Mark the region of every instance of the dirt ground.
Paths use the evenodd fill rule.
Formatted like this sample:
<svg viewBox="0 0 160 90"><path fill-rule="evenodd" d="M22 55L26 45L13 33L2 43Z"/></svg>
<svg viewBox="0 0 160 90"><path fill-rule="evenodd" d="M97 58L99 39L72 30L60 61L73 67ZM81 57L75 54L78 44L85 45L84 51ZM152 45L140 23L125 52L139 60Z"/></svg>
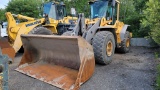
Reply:
<svg viewBox="0 0 160 90"><path fill-rule="evenodd" d="M131 47L131 49L129 53L125 54L120 54L116 53L113 58L113 60L110 64L105 66L97 65L96 66L94 75L86 83L82 85L80 90L154 90L155 81L156 73L156 64L157 60L155 58L155 54L154 56L155 49L151 48L139 47ZM22 74L14 70L17 66L22 56L22 54L18 53L16 56L15 61L11 66L10 64L9 81L9 90L61 90L57 88L51 85L50 85L38 80Z"/></svg>

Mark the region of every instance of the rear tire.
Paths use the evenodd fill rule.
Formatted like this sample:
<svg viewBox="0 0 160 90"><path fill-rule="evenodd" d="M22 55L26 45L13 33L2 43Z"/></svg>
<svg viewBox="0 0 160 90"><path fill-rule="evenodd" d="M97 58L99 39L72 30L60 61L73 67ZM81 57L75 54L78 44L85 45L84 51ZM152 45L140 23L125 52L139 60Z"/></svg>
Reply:
<svg viewBox="0 0 160 90"><path fill-rule="evenodd" d="M72 32L73 31L67 31L63 33L62 36L71 36Z"/></svg>
<svg viewBox="0 0 160 90"><path fill-rule="evenodd" d="M130 39L131 37L129 32L127 30L125 34L125 38L121 43L121 47L120 48L116 48L116 51L119 53L128 53L130 49Z"/></svg>
<svg viewBox="0 0 160 90"><path fill-rule="evenodd" d="M53 35L53 34L50 29L49 31L47 28L41 26L39 27L32 28L34 29L32 30L27 34L33 34L46 35Z"/></svg>
<svg viewBox="0 0 160 90"><path fill-rule="evenodd" d="M27 34L32 34L45 35L53 35L51 31L44 27L41 26L33 28L33 30L32 30ZM23 45L18 52L21 53L23 53L24 52Z"/></svg>
<svg viewBox="0 0 160 90"><path fill-rule="evenodd" d="M97 63L105 65L110 63L112 59L113 54L114 56L115 46L115 41L114 37L112 33L108 31L99 31L101 32L97 32L93 39L93 42L92 43L95 56L96 62Z"/></svg>

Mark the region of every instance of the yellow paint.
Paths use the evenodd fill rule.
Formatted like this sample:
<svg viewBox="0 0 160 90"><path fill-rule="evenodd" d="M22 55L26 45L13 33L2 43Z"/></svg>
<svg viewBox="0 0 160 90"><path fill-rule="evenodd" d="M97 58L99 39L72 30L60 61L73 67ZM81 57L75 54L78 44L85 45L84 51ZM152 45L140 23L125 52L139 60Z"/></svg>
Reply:
<svg viewBox="0 0 160 90"><path fill-rule="evenodd" d="M22 14L18 14L17 17L19 19L25 19L29 21L34 21L36 19L31 17L20 15Z"/></svg>
<svg viewBox="0 0 160 90"><path fill-rule="evenodd" d="M121 41L120 35L121 31L124 26L124 23L119 21L119 17L120 3L118 0L116 0L117 4L117 19L115 23L113 24L115 25L110 25L112 22L111 18L110 20L106 20L106 17L101 18L100 24L100 27L105 27L107 28L105 29L110 28L114 29L117 37L117 43L120 44L122 40ZM92 20L88 19L86 19L85 22L87 25L91 24L95 24L100 18L96 18Z"/></svg>
<svg viewBox="0 0 160 90"><path fill-rule="evenodd" d="M111 56L113 51L113 45L111 41L109 41L106 46L106 54L109 56Z"/></svg>
<svg viewBox="0 0 160 90"><path fill-rule="evenodd" d="M119 21L116 21L114 25L116 31L117 39L117 43L121 43L122 39L121 41L120 34L122 29L124 25L124 23Z"/></svg>
<svg viewBox="0 0 160 90"><path fill-rule="evenodd" d="M89 19L87 18L85 21L86 24L94 24L101 18Z"/></svg>
<svg viewBox="0 0 160 90"><path fill-rule="evenodd" d="M68 17L64 17L62 20L63 22L61 23L69 24L69 20L72 20L76 22L77 19L78 21L78 18L76 17L66 16Z"/></svg>
<svg viewBox="0 0 160 90"><path fill-rule="evenodd" d="M20 36L22 34L27 34L32 30L39 25L40 25L45 22L45 19L43 18L35 20L34 18L29 17L18 14L17 17L17 18L21 19L25 19L29 20L27 22L23 22L18 24L16 24L16 22L11 13L9 12L7 12L6 15L8 21L7 34L8 32L9 42L11 44L15 51L16 52L21 48L22 44L22 42ZM51 23L43 26L46 27L54 33L57 33L57 31L56 27L58 23L58 21L57 20L49 19Z"/></svg>
<svg viewBox="0 0 160 90"><path fill-rule="evenodd" d="M62 18L64 19L59 20L55 20L50 18L49 19L50 24L48 24L42 25L45 22L45 19L43 18L34 20L36 19L34 18L21 15L20 14L16 15L18 19L24 19L28 20L27 22L23 22L18 24L16 24L16 22L13 16L10 12L8 12L4 15L6 15L8 21L7 34L8 32L9 42L15 50L16 53L20 48L21 48L22 44L20 36L22 34L27 34L32 30L39 25L41 25L44 27L48 28L50 30L55 34L57 34L58 33L56 28L59 22L60 23L69 24L69 20L72 20L76 22L76 20L79 18L75 17L71 17L69 16ZM35 23L38 22L40 23Z"/></svg>
<svg viewBox="0 0 160 90"><path fill-rule="evenodd" d="M133 35L130 31L130 37L134 36Z"/></svg>

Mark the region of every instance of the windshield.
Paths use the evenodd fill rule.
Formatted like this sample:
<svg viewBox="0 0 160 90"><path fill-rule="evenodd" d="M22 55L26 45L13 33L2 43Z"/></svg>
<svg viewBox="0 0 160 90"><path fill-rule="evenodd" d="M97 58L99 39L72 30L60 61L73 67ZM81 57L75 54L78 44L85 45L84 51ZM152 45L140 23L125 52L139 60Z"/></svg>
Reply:
<svg viewBox="0 0 160 90"><path fill-rule="evenodd" d="M52 18L56 20L60 20L61 19L65 16L66 16L66 13L65 6L64 6L60 4L55 4L51 2L44 4L44 5L43 9L44 7L43 13L47 15L48 15L49 18Z"/></svg>
<svg viewBox="0 0 160 90"><path fill-rule="evenodd" d="M100 17L99 18L106 16L107 7L108 5L108 1L96 1L98 2L93 2L95 3L91 4L91 16L92 20L94 18Z"/></svg>
<svg viewBox="0 0 160 90"><path fill-rule="evenodd" d="M50 2L43 5L45 6L42 8L44 8L43 13L47 15L48 15L49 18L57 19L56 18L55 5L52 5L54 4Z"/></svg>
<svg viewBox="0 0 160 90"><path fill-rule="evenodd" d="M60 5L57 5L57 18L58 20L62 19L65 15L66 14L64 6Z"/></svg>

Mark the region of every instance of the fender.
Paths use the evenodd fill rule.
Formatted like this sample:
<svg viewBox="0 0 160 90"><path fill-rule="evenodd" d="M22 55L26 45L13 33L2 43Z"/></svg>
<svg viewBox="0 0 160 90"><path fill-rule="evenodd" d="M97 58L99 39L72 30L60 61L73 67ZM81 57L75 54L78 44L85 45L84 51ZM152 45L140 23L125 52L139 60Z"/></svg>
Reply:
<svg viewBox="0 0 160 90"><path fill-rule="evenodd" d="M125 24L122 29L120 33L121 42L122 41L123 41L125 37L125 34L127 30L128 26L131 26L126 24Z"/></svg>

